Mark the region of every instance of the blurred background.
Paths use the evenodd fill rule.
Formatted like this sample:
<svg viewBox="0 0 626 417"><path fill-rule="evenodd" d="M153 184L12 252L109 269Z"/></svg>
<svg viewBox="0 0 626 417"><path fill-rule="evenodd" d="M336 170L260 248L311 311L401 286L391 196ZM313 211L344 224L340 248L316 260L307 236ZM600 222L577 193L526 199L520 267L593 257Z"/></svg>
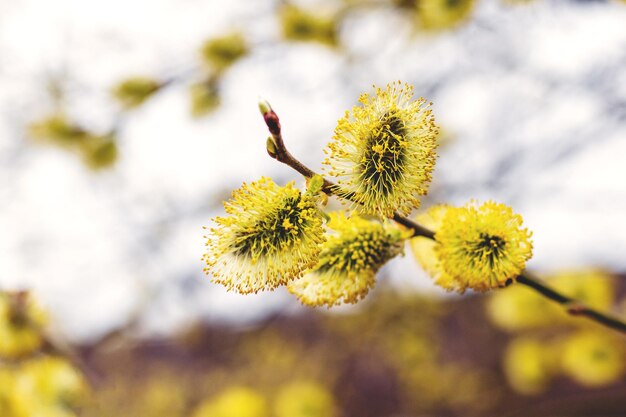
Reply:
<svg viewBox="0 0 626 417"><path fill-rule="evenodd" d="M439 203L462 204L471 199L494 199L513 206L534 233L535 250L529 268L548 279L555 287L596 307L626 317L626 221L626 5L625 1L516 0L235 0L113 0L106 2L71 0L0 0L0 291L0 389L0 416L179 416L246 417L527 415L540 416L621 416L626 413L625 340L588 322L571 320L534 294L515 287L487 296L450 296L432 285L410 254L389 263L380 273L376 289L360 305L327 309L304 308L284 290L245 296L227 292L202 274L203 226L220 213L230 191L265 174L281 184L301 178L265 155L266 128L256 108L259 97L267 98L281 118L286 144L298 158L317 171L337 120L372 86L399 80L414 84L416 95L432 100L442 142L430 192L422 207Z"/></svg>

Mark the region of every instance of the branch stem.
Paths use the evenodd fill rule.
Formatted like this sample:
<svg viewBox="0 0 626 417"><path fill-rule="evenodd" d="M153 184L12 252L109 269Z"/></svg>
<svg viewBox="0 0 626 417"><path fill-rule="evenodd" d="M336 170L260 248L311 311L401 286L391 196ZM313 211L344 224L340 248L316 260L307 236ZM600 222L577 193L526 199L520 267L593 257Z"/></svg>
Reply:
<svg viewBox="0 0 626 417"><path fill-rule="evenodd" d="M551 300L561 305L571 316L580 316L585 317L604 326L615 330L626 335L626 323L618 318L598 311L585 305L577 300L567 297L552 289L547 286L537 278L533 277L525 270L521 275L517 277L517 282L533 289L546 298Z"/></svg>
<svg viewBox="0 0 626 417"><path fill-rule="evenodd" d="M524 270L517 278L517 282L531 288L544 297L562 305L566 312L574 316L582 316L626 335L626 323L618 318L595 310L574 299L568 297L552 289ZM308 179L317 174L293 156L287 149L282 137L280 121L273 109L265 102L266 107L260 107L266 124L272 136L274 146L267 153L276 160L289 166ZM420 236L435 240L435 233L397 212L391 218L397 223L413 231L413 237ZM353 197L344 193L338 193L340 186L324 178L324 184L321 190L328 195L338 195L349 200L354 201Z"/></svg>

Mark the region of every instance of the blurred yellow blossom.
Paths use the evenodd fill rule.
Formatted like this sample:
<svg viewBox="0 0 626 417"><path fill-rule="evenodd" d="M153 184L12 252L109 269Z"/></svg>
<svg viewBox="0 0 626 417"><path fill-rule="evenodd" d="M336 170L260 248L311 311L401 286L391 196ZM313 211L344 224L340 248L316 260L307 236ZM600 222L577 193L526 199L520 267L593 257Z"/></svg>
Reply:
<svg viewBox="0 0 626 417"><path fill-rule="evenodd" d="M276 417L333 417L337 415L336 405L332 394L328 389L319 383L307 381L294 382L282 387L277 394L274 407Z"/></svg>
<svg viewBox="0 0 626 417"><path fill-rule="evenodd" d="M487 303L487 311L492 321L500 327L509 330L516 330L552 326L565 323L582 324L581 320L568 314L563 308L549 301L533 290L522 286L512 286L492 294ZM592 269L583 269L558 272L546 275L545 278L548 285L565 295L575 299L591 307L603 310L610 310L615 300L614 279L608 274L600 270Z"/></svg>
<svg viewBox="0 0 626 417"><path fill-rule="evenodd" d="M209 39L203 45L201 49L201 54L205 62L212 68L219 72L229 67L244 56L249 52L249 48L245 38L240 32L235 32Z"/></svg>
<svg viewBox="0 0 626 417"><path fill-rule="evenodd" d="M192 84L189 88L191 112L192 116L198 118L206 115L217 109L221 101L217 84L217 80L214 78L210 78L206 80Z"/></svg>
<svg viewBox="0 0 626 417"><path fill-rule="evenodd" d="M593 387L608 385L624 378L626 370L626 353L623 341L614 338L604 333L588 331L582 331L569 336L564 343L561 363L563 372L582 385Z"/></svg>
<svg viewBox="0 0 626 417"><path fill-rule="evenodd" d="M610 274L598 269L582 269L580 270L571 270L558 272L545 277L549 285L565 295L575 299L590 307L602 310L606 310L611 308L615 301L615 292L613 283L613 279Z"/></svg>
<svg viewBox="0 0 626 417"><path fill-rule="evenodd" d="M79 371L74 368L67 360L57 357L45 356L26 361L20 368L17 378L17 390L26 397L30 396L43 403L58 404L76 404L86 392L86 383Z"/></svg>
<svg viewBox="0 0 626 417"><path fill-rule="evenodd" d="M89 135L81 144L80 151L83 160L86 166L94 170L98 170L107 168L111 166L117 161L118 155L118 149L116 139L113 135L97 136L93 136Z"/></svg>
<svg viewBox="0 0 626 417"><path fill-rule="evenodd" d="M516 330L555 325L555 310L562 311L560 307L555 306L535 291L524 286L514 285L493 293L486 302L487 312L492 322L503 329L510 330Z"/></svg>
<svg viewBox="0 0 626 417"><path fill-rule="evenodd" d="M119 101L122 106L128 109L134 108L139 106L142 104L156 92L161 88L163 84L157 80L147 77L132 77L122 81L113 88L112 91L113 96Z"/></svg>
<svg viewBox="0 0 626 417"><path fill-rule="evenodd" d="M439 30L452 28L467 20L474 8L474 0L416 0L418 4L417 17L420 27L426 30Z"/></svg>
<svg viewBox="0 0 626 417"><path fill-rule="evenodd" d="M73 409L83 399L86 392L86 385L79 372L75 369L64 359L46 356L41 356L23 362L14 364L0 369L0 409L2 417L71 417L76 415Z"/></svg>
<svg viewBox="0 0 626 417"><path fill-rule="evenodd" d="M80 143L88 134L83 128L71 122L65 114L61 113L54 113L50 115L32 123L28 127L29 135L37 140L62 146L71 147Z"/></svg>
<svg viewBox="0 0 626 417"><path fill-rule="evenodd" d="M547 388L555 372L555 368L550 346L537 340L528 338L520 337L511 341L507 347L504 356L503 364L505 374L512 388L522 394L528 395L541 393Z"/></svg>
<svg viewBox="0 0 626 417"><path fill-rule="evenodd" d="M103 135L95 134L72 122L63 113L55 113L41 120L30 124L29 129L29 134L35 139L43 143L53 144L77 153L81 156L84 163L90 168L96 170L109 167L116 162L118 155L118 150L116 140L112 133Z"/></svg>
<svg viewBox="0 0 626 417"><path fill-rule="evenodd" d="M299 41L313 41L332 46L336 46L338 42L337 35L337 21L332 15L311 12L291 4L287 4L281 8L279 16L283 35L286 40Z"/></svg>
<svg viewBox="0 0 626 417"><path fill-rule="evenodd" d="M47 322L47 318L45 313L37 304L31 295L27 293L0 293L0 357L13 358L29 354L38 349L43 342L42 338L41 329Z"/></svg>
<svg viewBox="0 0 626 417"><path fill-rule="evenodd" d="M234 386L227 389L216 396L207 400L200 405L192 415L194 417L269 417L269 409L266 398L256 391L251 388Z"/></svg>

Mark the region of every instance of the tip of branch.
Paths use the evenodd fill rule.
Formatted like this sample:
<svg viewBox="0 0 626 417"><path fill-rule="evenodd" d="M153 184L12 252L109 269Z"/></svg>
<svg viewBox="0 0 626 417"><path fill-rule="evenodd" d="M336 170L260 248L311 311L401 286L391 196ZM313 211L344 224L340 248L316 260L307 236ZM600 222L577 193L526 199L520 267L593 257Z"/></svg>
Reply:
<svg viewBox="0 0 626 417"><path fill-rule="evenodd" d="M258 103L258 107L260 112L264 116L272 111L272 108L268 101L262 98L259 98Z"/></svg>

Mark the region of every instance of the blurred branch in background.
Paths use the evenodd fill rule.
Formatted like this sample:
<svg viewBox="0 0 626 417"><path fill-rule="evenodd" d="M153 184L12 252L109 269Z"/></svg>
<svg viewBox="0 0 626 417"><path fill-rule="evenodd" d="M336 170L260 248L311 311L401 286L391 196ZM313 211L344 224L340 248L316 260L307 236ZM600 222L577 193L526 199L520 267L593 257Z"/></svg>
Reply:
<svg viewBox="0 0 626 417"><path fill-rule="evenodd" d="M34 121L28 129L29 135L39 142L57 146L78 153L87 167L97 170L113 167L118 157L118 132L129 111L136 109L166 88L177 85L188 85L189 106L191 115L196 118L205 117L217 109L221 102L220 83L225 74L235 63L251 53L253 47L265 44L265 40L250 42L241 30L234 30L206 40L199 49L199 64L175 76L160 78L148 75L134 75L121 81L111 89L111 96L119 103L120 111L108 132L94 133L72 121L63 108L63 87L57 84L51 94L56 107L51 114L38 121ZM450 2L435 0L395 1L387 0L374 2L357 0L344 2L323 10L311 7L305 8L289 2L280 2L275 10L283 42L311 42L326 46L341 54L350 55L349 51L342 47L339 32L343 21L362 10L377 9L397 9L414 17L410 20L417 30L431 32L444 31L457 27L470 18L474 5L474 0Z"/></svg>

